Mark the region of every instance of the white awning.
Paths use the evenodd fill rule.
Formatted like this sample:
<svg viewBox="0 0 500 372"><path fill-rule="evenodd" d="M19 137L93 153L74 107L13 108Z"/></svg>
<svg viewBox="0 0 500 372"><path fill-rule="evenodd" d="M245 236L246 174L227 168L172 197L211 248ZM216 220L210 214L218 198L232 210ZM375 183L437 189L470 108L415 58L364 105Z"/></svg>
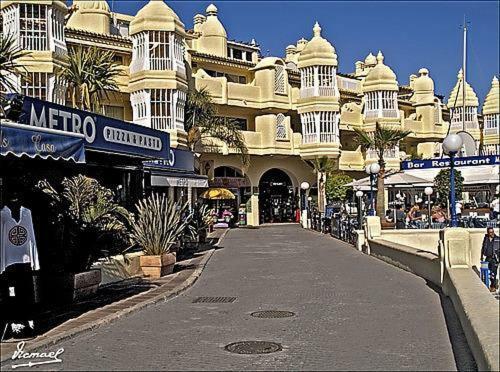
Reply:
<svg viewBox="0 0 500 372"><path fill-rule="evenodd" d="M151 175L151 186L155 187L180 187L203 188L208 188L208 179L205 177L200 177L185 175L173 176L155 175Z"/></svg>

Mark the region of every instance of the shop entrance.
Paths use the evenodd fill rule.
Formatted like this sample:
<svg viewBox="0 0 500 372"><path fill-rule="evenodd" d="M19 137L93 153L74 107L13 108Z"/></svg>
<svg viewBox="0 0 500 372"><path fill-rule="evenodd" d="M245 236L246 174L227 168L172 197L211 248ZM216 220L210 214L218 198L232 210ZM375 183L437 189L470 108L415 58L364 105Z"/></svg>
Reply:
<svg viewBox="0 0 500 372"><path fill-rule="evenodd" d="M288 175L284 172L278 169L271 169L262 176L259 183L259 201L260 223L294 222L295 200L295 195L292 183Z"/></svg>

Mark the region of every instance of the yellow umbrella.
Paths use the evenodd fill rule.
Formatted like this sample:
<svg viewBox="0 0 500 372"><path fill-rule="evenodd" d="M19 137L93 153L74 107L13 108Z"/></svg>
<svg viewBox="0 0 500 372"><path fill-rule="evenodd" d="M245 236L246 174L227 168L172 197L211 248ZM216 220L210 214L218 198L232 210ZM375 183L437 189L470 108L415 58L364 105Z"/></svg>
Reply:
<svg viewBox="0 0 500 372"><path fill-rule="evenodd" d="M213 200L220 200L235 199L235 195L229 190L224 188L210 188L201 194L201 198Z"/></svg>

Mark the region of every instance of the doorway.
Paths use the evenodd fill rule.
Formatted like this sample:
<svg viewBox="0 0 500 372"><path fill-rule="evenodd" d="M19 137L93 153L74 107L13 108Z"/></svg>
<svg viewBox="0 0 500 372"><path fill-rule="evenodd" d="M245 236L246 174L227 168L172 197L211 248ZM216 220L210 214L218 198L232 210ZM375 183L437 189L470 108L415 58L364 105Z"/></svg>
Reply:
<svg viewBox="0 0 500 372"><path fill-rule="evenodd" d="M259 201L260 223L294 222L294 212L296 208L295 192L290 178L286 173L278 169L274 168L264 173L259 182Z"/></svg>

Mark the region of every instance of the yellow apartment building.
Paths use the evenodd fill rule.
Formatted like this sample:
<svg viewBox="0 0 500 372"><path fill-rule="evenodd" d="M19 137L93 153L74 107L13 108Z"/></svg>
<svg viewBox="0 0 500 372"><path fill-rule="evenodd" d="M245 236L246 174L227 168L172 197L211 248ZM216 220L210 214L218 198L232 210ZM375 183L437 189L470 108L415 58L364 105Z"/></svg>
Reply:
<svg viewBox="0 0 500 372"><path fill-rule="evenodd" d="M351 72L338 72L339 57L333 43L323 38L320 24L311 25L311 33L285 47L281 56L263 58L256 41L244 42L231 40L216 6L212 3L193 17L194 29L186 29L185 24L163 0L151 0L133 16L112 12L107 1L74 1L70 7L58 0L3 0L0 5L4 33L14 33L20 47L33 52L22 61L31 79L16 79L20 93L65 104L65 88L57 80L53 71L64 62L67 49L79 45L111 50L124 71L118 82L119 91L112 94L104 106L105 115L168 132L173 148L185 148L184 109L188 90L205 88L210 92L221 116L235 119L241 126L250 156L250 166L244 170L238 153L223 144L196 149L201 154L198 172L208 175L211 185L230 188L237 194L237 204L246 203L248 224L255 225L263 222L291 220L295 210L301 182L307 181L313 186L317 179L308 161L323 156L333 159L337 169L357 178L364 177L364 166L378 160L374 151L362 152L355 142L355 128L373 131L376 123L412 131L411 135L385 154L389 168L399 169L401 160L413 156L433 157L442 153L440 143L448 132L467 131L475 143L481 139L480 126L484 125L484 148L487 153L499 153L499 83L495 76L480 115L478 98L470 84L466 84L466 103L463 111L462 72L458 73L457 84L446 101L434 92L434 82L428 69L415 66L416 74L409 76L408 85L401 84L381 51L370 53L355 64ZM464 129L462 115L466 116Z"/></svg>

